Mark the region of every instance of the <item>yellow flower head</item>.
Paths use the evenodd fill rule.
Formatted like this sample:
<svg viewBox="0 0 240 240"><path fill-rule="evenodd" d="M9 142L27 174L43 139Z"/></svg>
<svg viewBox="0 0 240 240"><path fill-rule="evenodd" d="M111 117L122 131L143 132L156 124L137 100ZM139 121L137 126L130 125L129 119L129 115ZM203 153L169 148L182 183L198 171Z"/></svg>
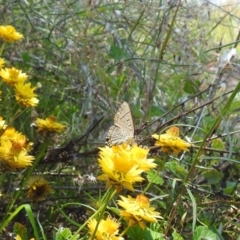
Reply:
<svg viewBox="0 0 240 240"><path fill-rule="evenodd" d="M145 228L145 221L148 222L153 222L151 223L157 222L157 218L161 218L160 213L155 211L155 208L151 207L150 208L150 203L148 198L145 196L141 194L139 194L135 199L130 196L127 198L123 196L120 196L122 200L118 200L118 205L120 205L124 210L121 211L120 215L124 217L128 222L128 226L133 226L137 224L143 229Z"/></svg>
<svg viewBox="0 0 240 240"><path fill-rule="evenodd" d="M5 166L11 169L24 168L25 168L32 165L32 162L34 158L33 156L29 155L28 154L26 150L24 148L20 150L15 148L14 147L12 143L9 139L6 139L1 137L0 140L1 145L0 146L0 162Z"/></svg>
<svg viewBox="0 0 240 240"><path fill-rule="evenodd" d="M0 58L0 69L4 66L5 62L6 61L2 58Z"/></svg>
<svg viewBox="0 0 240 240"><path fill-rule="evenodd" d="M102 219L101 219L96 232L95 237L94 239L97 240L123 240L124 238L116 236L117 235L119 231L118 228L120 227L120 223L118 223L116 219L114 219L109 216L108 216L106 220ZM97 225L97 223L96 219L91 219L88 224L89 232L91 236L92 236L94 232Z"/></svg>
<svg viewBox="0 0 240 240"><path fill-rule="evenodd" d="M19 83L14 85L15 87L15 97L18 102L22 105L26 107L36 106L38 104L39 100L36 98L34 97L38 96L34 93L34 90L37 88L31 88L31 84L30 83L24 84L23 82L19 82Z"/></svg>
<svg viewBox="0 0 240 240"><path fill-rule="evenodd" d="M2 69L0 71L0 76L2 77L3 81L7 83L7 84L12 86L17 83L26 81L28 77L28 75L24 73L22 73L22 70L19 70L13 67L12 68L8 68Z"/></svg>
<svg viewBox="0 0 240 240"><path fill-rule="evenodd" d="M147 159L148 150L138 147L135 143L132 147L127 144L123 144L115 146L100 148L100 156L98 160L101 168L102 168L103 174L98 177L98 180L106 181L106 188L114 186L117 191L121 191L122 188L125 188L134 192L133 183L143 181L143 179L140 175L145 171L149 171L151 168L155 168L156 166L153 159Z"/></svg>
<svg viewBox="0 0 240 240"><path fill-rule="evenodd" d="M152 137L157 140L155 143L156 146L160 146L161 147L161 151L168 153L172 153L172 152L177 155L182 151L189 151L189 149L188 149L191 145L191 144L183 140L179 137L179 128L178 128L174 126L167 130L165 134L157 135L158 134L153 134Z"/></svg>
<svg viewBox="0 0 240 240"><path fill-rule="evenodd" d="M40 176L33 176L28 180L27 187L27 195L26 193L27 198L31 199L32 201L37 202L45 200L49 194L52 190L50 186L48 181L44 178Z"/></svg>
<svg viewBox="0 0 240 240"><path fill-rule="evenodd" d="M38 132L47 133L60 133L66 129L66 126L57 122L56 123L56 118L54 116L50 116L45 119L46 120L37 118L35 122L37 129Z"/></svg>
<svg viewBox="0 0 240 240"><path fill-rule="evenodd" d="M1 37L4 41L9 42L14 42L23 38L24 37L21 33L17 32L13 26L8 25L6 26L0 26L0 39Z"/></svg>
<svg viewBox="0 0 240 240"><path fill-rule="evenodd" d="M15 130L15 128L11 127L7 127L3 134L2 134L1 138L4 139L9 139L12 143L13 148L17 149L15 150L20 150L24 148L29 151L32 144L33 143L30 143L25 135Z"/></svg>

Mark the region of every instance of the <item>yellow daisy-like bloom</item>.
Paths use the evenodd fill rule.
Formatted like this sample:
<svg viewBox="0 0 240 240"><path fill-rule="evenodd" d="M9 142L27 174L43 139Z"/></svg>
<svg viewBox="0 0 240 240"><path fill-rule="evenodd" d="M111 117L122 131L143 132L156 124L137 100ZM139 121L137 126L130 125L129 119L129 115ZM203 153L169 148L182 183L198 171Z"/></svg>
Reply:
<svg viewBox="0 0 240 240"><path fill-rule="evenodd" d="M31 84L30 83L24 84L23 82L19 82L19 83L14 85L15 87L15 97L18 102L22 105L26 107L36 106L37 105L39 101L36 97L37 96L34 92L34 90L37 88L31 88Z"/></svg>
<svg viewBox="0 0 240 240"><path fill-rule="evenodd" d="M56 123L56 118L54 116L50 116L45 119L46 120L37 118L35 122L37 129L38 132L47 133L60 133L66 129L66 126L57 122Z"/></svg>
<svg viewBox="0 0 240 240"><path fill-rule="evenodd" d="M4 66L5 62L6 61L2 58L0 58L0 69Z"/></svg>
<svg viewBox="0 0 240 240"><path fill-rule="evenodd" d="M0 76L2 77L3 81L7 83L8 85L12 86L20 82L23 82L27 80L28 76L26 73L22 73L22 70L19 70L13 67L11 68L5 68L0 70Z"/></svg>
<svg viewBox="0 0 240 240"><path fill-rule="evenodd" d="M149 199L145 196L141 194L140 194L135 198L130 197L132 196L128 196L128 198L121 196L119 197L123 200L118 200L118 205L120 205L124 210L121 211L120 215L124 217L128 222L128 226L133 226L137 224L143 229L146 227L145 222L149 222L153 223L157 222L157 218L161 218L160 213L155 211L155 208L151 207L150 208L150 203Z"/></svg>
<svg viewBox="0 0 240 240"><path fill-rule="evenodd" d="M17 32L13 26L8 25L6 26L0 26L0 39L1 37L4 41L9 42L14 42L19 40L23 38L24 37L21 33Z"/></svg>
<svg viewBox="0 0 240 240"><path fill-rule="evenodd" d="M112 187L113 185L118 192L123 188L125 188L134 192L133 183L143 181L143 179L140 175L144 172L156 167L157 165L153 163L154 159L147 159L148 150L138 147L135 143L132 147L127 144L124 144L115 146L100 148L100 158L98 159L101 169L102 167L103 174L98 177L98 180L106 181L106 188Z"/></svg>
<svg viewBox="0 0 240 240"><path fill-rule="evenodd" d="M14 148L20 150L24 148L28 151L29 151L32 144L33 143L30 143L25 135L17 131L16 131L14 127L7 127L7 128L4 132L1 137L3 139L9 139L11 141Z"/></svg>
<svg viewBox="0 0 240 240"><path fill-rule="evenodd" d="M28 180L27 187L27 195L26 193L27 198L31 199L32 201L37 202L45 200L50 193L51 193L52 189L49 184L49 183L46 179L41 176L33 176Z"/></svg>
<svg viewBox="0 0 240 240"><path fill-rule="evenodd" d="M124 240L124 238L116 236L117 235L119 231L118 228L120 227L120 223L118 223L116 219L114 219L109 216L108 216L106 220L102 219L101 219L96 232L94 239L97 240ZM89 232L91 236L92 236L94 232L97 225L97 223L96 219L91 219L88 224Z"/></svg>
<svg viewBox="0 0 240 240"><path fill-rule="evenodd" d="M179 128L174 126L167 130L165 134L157 135L158 134L153 134L152 137L157 140L155 143L156 146L160 146L161 147L161 151L168 153L172 153L172 152L176 155L177 155L182 151L189 151L189 149L188 149L191 145L191 144L183 140L179 137Z"/></svg>
<svg viewBox="0 0 240 240"><path fill-rule="evenodd" d="M0 149L0 161L3 165L8 167L12 169L21 168L25 168L32 165L32 161L34 160L34 157L30 155L28 155L27 151L24 149L19 150L14 148L12 143L9 139L5 139L1 138L0 140L1 144Z"/></svg>

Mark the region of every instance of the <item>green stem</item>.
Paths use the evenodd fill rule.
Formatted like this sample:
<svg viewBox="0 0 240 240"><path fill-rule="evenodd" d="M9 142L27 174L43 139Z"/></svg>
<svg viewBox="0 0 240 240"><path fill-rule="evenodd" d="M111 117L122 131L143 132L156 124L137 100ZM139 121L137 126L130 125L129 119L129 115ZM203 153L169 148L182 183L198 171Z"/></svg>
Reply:
<svg viewBox="0 0 240 240"><path fill-rule="evenodd" d="M158 165L158 167L154 175L151 180L148 184L144 190L142 194L145 194L148 190L158 175L160 170L162 169L162 164L160 165ZM167 155L164 160L165 163L166 161Z"/></svg>
<svg viewBox="0 0 240 240"><path fill-rule="evenodd" d="M129 225L128 227L124 229L124 231L118 236L120 237L124 236L129 229L131 228Z"/></svg>
<svg viewBox="0 0 240 240"><path fill-rule="evenodd" d="M99 224L100 224L101 219L102 219L105 212L105 210L111 199L112 199L116 192L116 189L115 192L113 188L111 188L109 192L106 196L106 198L104 198L103 206L100 212L98 213L100 213L98 219L97 224L95 228L94 232L91 238L93 240L95 239L96 232L97 232Z"/></svg>
<svg viewBox="0 0 240 240"><path fill-rule="evenodd" d="M3 42L2 46L1 44L0 52L0 56L1 56L6 44L6 42Z"/></svg>
<svg viewBox="0 0 240 240"><path fill-rule="evenodd" d="M175 208L171 210L171 214L170 214L168 223L165 232L166 236L168 232L168 231L171 227L171 223L173 218L170 216L174 216L176 208L185 190L185 186L192 177L193 176L196 165L199 163L201 155L207 142L211 137L214 131L217 129L221 122L223 117L227 114L227 112L230 108L231 104L233 101L236 95L240 90L240 81L230 96L225 105L222 109L214 122L212 126L204 138L197 152L187 176L183 181L183 183L179 188L179 190L170 206L173 206L173 203L176 203L174 207Z"/></svg>
<svg viewBox="0 0 240 240"><path fill-rule="evenodd" d="M94 238L98 228L99 223L102 218L106 208L109 203L110 200L115 196L116 192L117 191L112 188L106 192L105 196L103 196L103 203L97 211L82 225L81 226L75 233L70 240L71 240L75 239L77 235L89 222L92 219L96 216L97 216L97 221L98 221L93 234L91 237L91 239L96 239Z"/></svg>
<svg viewBox="0 0 240 240"><path fill-rule="evenodd" d="M223 108L220 112L213 124L211 128L206 135L203 140L195 157L188 174L185 180L184 179L184 184L186 184L192 176L194 172L195 167L198 163L200 159L200 155L201 155L205 145L206 145L207 140L212 136L213 132L217 129L221 122L223 117L225 116L227 112L230 108L231 104L233 101L235 97L240 90L240 82L239 82Z"/></svg>

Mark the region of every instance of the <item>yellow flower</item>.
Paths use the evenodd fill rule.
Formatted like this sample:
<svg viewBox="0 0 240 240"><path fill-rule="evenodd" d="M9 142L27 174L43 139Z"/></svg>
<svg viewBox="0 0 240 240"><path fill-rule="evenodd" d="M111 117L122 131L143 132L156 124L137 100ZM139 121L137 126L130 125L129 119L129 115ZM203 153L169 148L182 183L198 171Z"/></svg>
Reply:
<svg viewBox="0 0 240 240"><path fill-rule="evenodd" d="M172 152L177 155L182 151L189 151L189 149L188 149L191 145L191 144L183 140L179 137L179 128L178 128L174 126L172 127L166 131L166 134L156 135L158 134L153 134L152 137L157 140L155 143L156 146L160 146L161 147L161 151L168 153L172 153Z"/></svg>
<svg viewBox="0 0 240 240"><path fill-rule="evenodd" d="M4 41L8 42L12 42L22 39L24 37L21 33L17 32L13 26L8 25L6 26L0 26L0 39L1 37Z"/></svg>
<svg viewBox="0 0 240 240"><path fill-rule="evenodd" d="M12 167L19 168L26 168L27 166L31 166L32 164L33 159L34 161L34 157L30 155L28 155L27 151L24 149L22 149L19 153L18 155L14 156L14 163L8 164L12 166Z"/></svg>
<svg viewBox="0 0 240 240"><path fill-rule="evenodd" d="M101 219L96 232L94 240L123 240L124 238L116 236L117 235L119 231L118 228L120 227L120 223L118 223L116 219L114 219L109 216L108 216L106 220L102 219ZM97 225L97 223L96 219L91 219L88 224L89 232L91 236L92 236L94 232Z"/></svg>
<svg viewBox="0 0 240 240"><path fill-rule="evenodd" d="M24 134L20 133L19 132L14 129L16 128L11 127L7 127L7 128L4 132L1 137L3 139L9 139L11 141L14 148L20 150L24 148L29 151L32 144L33 143L30 143Z"/></svg>
<svg viewBox="0 0 240 240"><path fill-rule="evenodd" d="M32 161L34 157L27 154L27 151L30 150L32 143L29 142L25 135L16 131L15 128L7 126L1 116L0 117L0 128L2 128L2 131L0 139L0 162L5 168L12 169L21 168L25 168L32 165Z"/></svg>
<svg viewBox="0 0 240 240"><path fill-rule="evenodd" d="M17 235L15 239L18 240L22 240L21 236L19 235Z"/></svg>
<svg viewBox="0 0 240 240"><path fill-rule="evenodd" d="M48 181L44 178L40 176L33 176L28 180L27 187L27 195L26 193L27 198L31 199L32 201L37 202L45 200L49 194L52 190L50 186Z"/></svg>
<svg viewBox="0 0 240 240"><path fill-rule="evenodd" d="M128 148L129 153L133 162L134 160L136 165L137 164L139 168L145 171L149 171L151 169L156 167L157 165L157 164L152 162L154 162L154 159L147 159L147 154L148 156L149 149L144 148L140 147L135 144L132 147Z"/></svg>
<svg viewBox="0 0 240 240"><path fill-rule="evenodd" d="M118 192L123 188L125 188L134 192L133 183L143 181L143 179L140 175L145 171L147 171L156 166L153 159L147 159L148 150L138 147L135 143L132 147L127 144L123 144L115 146L100 148L100 158L98 159L101 169L102 167L103 174L98 177L98 180L106 181L106 188L112 187L113 185Z"/></svg>
<svg viewBox="0 0 240 240"><path fill-rule="evenodd" d="M27 154L27 151L24 149L18 150L20 149L15 149L11 141L8 139L1 138L0 140L1 144L0 149L0 161L3 165L12 169L21 168L25 168L32 165L32 162L34 158L33 156Z"/></svg>
<svg viewBox="0 0 240 240"><path fill-rule="evenodd" d="M3 81L7 83L7 84L13 86L11 85L17 84L17 83L26 81L28 77L28 75L24 73L22 73L22 70L19 70L13 67L12 68L8 68L2 69L0 71L0 76L2 77Z"/></svg>
<svg viewBox="0 0 240 240"><path fill-rule="evenodd" d="M50 116L45 119L46 120L37 118L35 122L38 132L49 133L60 133L66 129L66 126L57 122L56 123L56 118L54 116Z"/></svg>
<svg viewBox="0 0 240 240"><path fill-rule="evenodd" d="M5 125L5 119L4 121L2 116L0 116L0 131L1 135L3 130L4 132L7 127L6 123Z"/></svg>
<svg viewBox="0 0 240 240"><path fill-rule="evenodd" d="M22 105L27 107L36 106L38 104L39 100L36 98L34 97L38 96L34 93L34 90L37 88L31 88L31 84L30 83L24 84L23 82L19 82L19 83L14 85L15 87L15 97L18 102Z"/></svg>
<svg viewBox="0 0 240 240"><path fill-rule="evenodd" d="M5 62L6 61L2 58L0 58L0 69L4 66Z"/></svg>
<svg viewBox="0 0 240 240"><path fill-rule="evenodd" d="M122 200L118 200L118 205L120 205L124 210L121 211L120 215L124 217L128 222L128 226L133 226L137 224L143 229L146 227L145 222L150 222L154 223L157 222L157 218L161 218L160 213L155 211L155 208L151 207L150 208L150 203L148 198L145 196L141 194L139 194L135 199L130 196L127 198L123 196L120 196Z"/></svg>

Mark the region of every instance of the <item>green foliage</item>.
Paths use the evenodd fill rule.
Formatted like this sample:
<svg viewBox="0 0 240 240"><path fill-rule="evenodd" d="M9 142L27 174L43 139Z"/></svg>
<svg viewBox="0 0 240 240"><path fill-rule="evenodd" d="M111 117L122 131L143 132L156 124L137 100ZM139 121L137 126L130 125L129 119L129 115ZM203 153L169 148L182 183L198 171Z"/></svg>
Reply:
<svg viewBox="0 0 240 240"><path fill-rule="evenodd" d="M215 149L224 150L225 148L224 141L221 139L213 139L212 143L212 147Z"/></svg>
<svg viewBox="0 0 240 240"><path fill-rule="evenodd" d="M218 171L213 169L213 170L208 171L203 174L205 178L206 178L210 185L211 184L216 184L220 182L223 176L223 173L222 173Z"/></svg>
<svg viewBox="0 0 240 240"><path fill-rule="evenodd" d="M151 240L164 239L164 238L163 234L159 232L159 226L153 226L156 227L156 230L151 229L147 229L147 228L143 230L138 226L132 228L127 232L128 238L134 240L134 239L145 240Z"/></svg>
<svg viewBox="0 0 240 240"><path fill-rule="evenodd" d="M147 175L147 177L148 181L160 186L163 185L164 181L162 177L159 176L155 177L155 175L154 171L149 171Z"/></svg>
<svg viewBox="0 0 240 240"><path fill-rule="evenodd" d="M171 161L171 162L166 163L166 169L170 171L177 177L182 178L186 177L187 173L187 171L183 168L185 167L181 166L179 162L175 161Z"/></svg>
<svg viewBox="0 0 240 240"><path fill-rule="evenodd" d="M27 235L27 230L25 226L21 224L16 222L14 225L14 233L15 235L19 235L22 239L23 240L27 240L29 239Z"/></svg>
<svg viewBox="0 0 240 240"><path fill-rule="evenodd" d="M194 240L207 239L217 239L218 237L219 236L207 227L203 226L198 226L200 227L197 227L194 233L193 238Z"/></svg>
<svg viewBox="0 0 240 240"><path fill-rule="evenodd" d="M172 235L173 239L176 240L183 240L184 238L178 233L174 230L173 234Z"/></svg>
<svg viewBox="0 0 240 240"><path fill-rule="evenodd" d="M15 216L20 213L20 212L23 208L26 212L29 220L33 229L34 235L36 239L36 240L40 239L37 227L33 213L30 205L28 204L23 204L25 205L20 205L5 221L1 223L1 227L0 231L2 231L3 228L8 225L10 221L12 221ZM20 235L22 237L26 237L26 230L24 226L17 224L16 226L15 224L15 229L16 233Z"/></svg>
<svg viewBox="0 0 240 240"><path fill-rule="evenodd" d="M79 235L78 234L75 236L74 237L70 229L68 228L61 228L59 229L58 229L56 233L54 235L53 239L56 240L71 240L69 239L75 240L79 239Z"/></svg>

